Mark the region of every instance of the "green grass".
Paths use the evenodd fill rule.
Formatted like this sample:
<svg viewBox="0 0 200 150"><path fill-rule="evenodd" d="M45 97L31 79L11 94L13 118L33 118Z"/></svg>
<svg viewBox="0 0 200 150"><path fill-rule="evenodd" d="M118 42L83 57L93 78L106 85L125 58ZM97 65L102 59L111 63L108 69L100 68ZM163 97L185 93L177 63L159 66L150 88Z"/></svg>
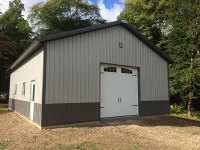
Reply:
<svg viewBox="0 0 200 150"><path fill-rule="evenodd" d="M132 148L133 150L137 150L141 148L142 147L140 143L141 142L135 141L132 143Z"/></svg>
<svg viewBox="0 0 200 150"><path fill-rule="evenodd" d="M0 111L7 111L8 109L8 104L1 104L0 102Z"/></svg>
<svg viewBox="0 0 200 150"><path fill-rule="evenodd" d="M102 148L100 148L99 143L90 142L88 141L89 142L84 142L76 144L65 145L63 144L58 144L56 147L57 150L102 150Z"/></svg>
<svg viewBox="0 0 200 150"><path fill-rule="evenodd" d="M181 114L172 113L172 115L184 118L194 120L200 121L199 111L197 115L197 112L193 112L193 116L191 117L189 117L187 113L179 113Z"/></svg>
<svg viewBox="0 0 200 150"><path fill-rule="evenodd" d="M192 111L193 117L188 117L186 108L185 108L183 104L177 105L179 104L172 104L171 106L170 104L171 113L174 115L176 115L180 117L191 119L195 119L200 120L200 111L194 110Z"/></svg>
<svg viewBox="0 0 200 150"><path fill-rule="evenodd" d="M5 150L7 148L8 144L8 142L2 141L0 141L0 150Z"/></svg>
<svg viewBox="0 0 200 150"><path fill-rule="evenodd" d="M140 150L151 149L155 149L153 147L154 145L148 141L146 140L142 141L136 140L134 140L131 144L129 149L126 150Z"/></svg>

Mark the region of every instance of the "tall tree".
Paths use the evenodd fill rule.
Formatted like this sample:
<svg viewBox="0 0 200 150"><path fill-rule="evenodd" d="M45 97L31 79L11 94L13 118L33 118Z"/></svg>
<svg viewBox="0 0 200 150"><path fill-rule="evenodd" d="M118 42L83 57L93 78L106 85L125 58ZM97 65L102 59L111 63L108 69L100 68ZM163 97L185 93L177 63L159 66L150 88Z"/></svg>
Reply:
<svg viewBox="0 0 200 150"><path fill-rule="evenodd" d="M182 99L186 100L187 104L188 114L190 117L192 114L192 104L195 99L200 99L200 54L199 56L200 48L200 9L200 0L181 0L183 1L175 0L170 0L170 7L168 15L168 21L171 26L171 31L168 36L169 41L168 48L173 59L175 63L171 67L171 90L172 94L177 95Z"/></svg>
<svg viewBox="0 0 200 150"><path fill-rule="evenodd" d="M84 27L90 26L94 24L100 24L106 22L100 16L99 9L96 5L92 4L90 4L81 0L49 0L45 3L39 3L33 6L30 13L29 18L38 30L39 36L43 36L49 34L66 31L79 28Z"/></svg>
<svg viewBox="0 0 200 150"><path fill-rule="evenodd" d="M163 34L162 32L164 31L165 25L165 17L163 13L167 8L167 3L163 2L166 0L125 0L125 7L118 17L118 20L125 20L129 22L129 23L133 25L138 29L155 44L156 44L159 46L160 46Z"/></svg>
<svg viewBox="0 0 200 150"><path fill-rule="evenodd" d="M6 71L8 68L23 51L30 43L32 40L32 29L29 25L27 21L23 17L22 13L24 10L24 6L21 2L21 0L13 0L9 2L9 6L8 10L1 14L0 17L0 60L1 58L0 65L0 91L7 91L8 89L8 85L9 79L7 75L6 76Z"/></svg>

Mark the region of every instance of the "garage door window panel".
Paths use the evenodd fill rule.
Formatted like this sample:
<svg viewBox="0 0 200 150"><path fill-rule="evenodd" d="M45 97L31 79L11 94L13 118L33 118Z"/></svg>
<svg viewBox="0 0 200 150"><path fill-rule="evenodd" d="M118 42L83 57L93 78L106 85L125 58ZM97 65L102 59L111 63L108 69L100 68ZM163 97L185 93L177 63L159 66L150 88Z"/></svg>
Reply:
<svg viewBox="0 0 200 150"><path fill-rule="evenodd" d="M104 67L104 72L117 72L117 68L115 67L106 67L105 69Z"/></svg>
<svg viewBox="0 0 200 150"><path fill-rule="evenodd" d="M121 73L132 74L134 72L132 70L124 68L121 68Z"/></svg>

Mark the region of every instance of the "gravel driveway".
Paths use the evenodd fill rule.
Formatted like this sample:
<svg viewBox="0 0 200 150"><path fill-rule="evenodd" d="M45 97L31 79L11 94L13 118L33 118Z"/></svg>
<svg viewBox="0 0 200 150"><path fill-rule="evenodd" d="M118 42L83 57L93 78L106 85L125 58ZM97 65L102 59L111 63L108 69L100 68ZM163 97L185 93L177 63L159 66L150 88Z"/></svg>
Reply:
<svg viewBox="0 0 200 150"><path fill-rule="evenodd" d="M112 149L114 150L119 149L162 149L189 149L187 150L196 149L200 149L200 122L183 119L175 117L169 115L165 116L144 117L137 119L133 119L117 121L108 121L101 123L85 124L81 126L77 126L54 129L45 129L41 130L36 127L23 118L17 114L12 112L0 112L0 147L13 150L14 149L67 149L65 150L72 149L103 149L107 150Z"/></svg>

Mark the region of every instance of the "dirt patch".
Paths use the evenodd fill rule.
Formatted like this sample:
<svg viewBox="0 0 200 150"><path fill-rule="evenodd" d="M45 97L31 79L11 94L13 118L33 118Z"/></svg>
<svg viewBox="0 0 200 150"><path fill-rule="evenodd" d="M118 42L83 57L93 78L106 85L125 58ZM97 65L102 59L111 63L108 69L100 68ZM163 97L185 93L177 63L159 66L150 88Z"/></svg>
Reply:
<svg viewBox="0 0 200 150"><path fill-rule="evenodd" d="M92 150L101 149L106 149L104 150L113 149L123 149L127 150L138 149L188 149L200 149L200 122L191 120L183 119L172 116L166 116L144 117L138 119L134 119L115 121L107 121L103 123L98 123L80 126L67 127L63 128L53 129L45 129L41 130L36 127L30 123L26 120L15 113L11 112L0 113L0 143L7 143L3 145L7 149L64 149L68 150L79 149L79 150L86 149L94 149Z"/></svg>

